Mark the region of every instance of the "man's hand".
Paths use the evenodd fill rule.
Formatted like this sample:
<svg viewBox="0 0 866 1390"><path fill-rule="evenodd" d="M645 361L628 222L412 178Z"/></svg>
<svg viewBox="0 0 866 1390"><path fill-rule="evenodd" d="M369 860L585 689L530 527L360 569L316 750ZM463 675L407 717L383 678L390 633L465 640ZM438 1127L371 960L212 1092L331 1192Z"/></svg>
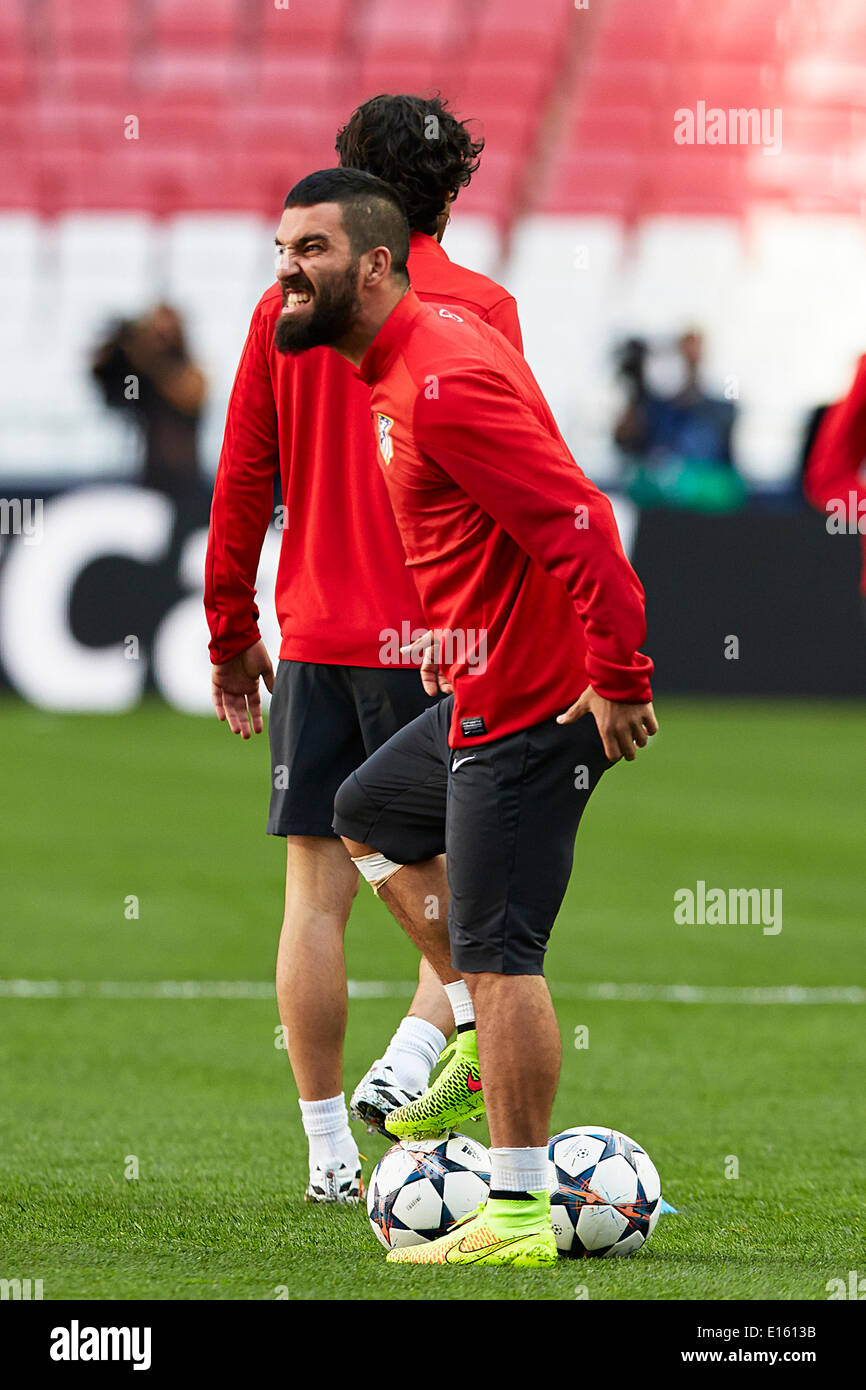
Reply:
<svg viewBox="0 0 866 1390"><path fill-rule="evenodd" d="M652 703L634 704L608 700L596 693L591 686L587 686L577 701L567 710L557 717L557 722L562 724L574 722L589 712L593 714L609 761L616 762L622 757L630 761L636 757L636 748L645 748L649 738L659 730Z"/></svg>
<svg viewBox="0 0 866 1390"><path fill-rule="evenodd" d="M227 722L232 733L240 735L243 740L251 738L251 732L261 733L263 729L259 679L263 679L269 692L273 692L274 674L269 656L263 641L259 641L229 661L212 667L212 697L218 720Z"/></svg>
<svg viewBox="0 0 866 1390"><path fill-rule="evenodd" d="M438 659L441 642L435 638L432 630L428 630L425 634L406 646L400 648L401 654L407 654L414 658L421 654L420 676L424 690L429 695L434 695L440 692L447 694L453 693L453 686L441 673Z"/></svg>

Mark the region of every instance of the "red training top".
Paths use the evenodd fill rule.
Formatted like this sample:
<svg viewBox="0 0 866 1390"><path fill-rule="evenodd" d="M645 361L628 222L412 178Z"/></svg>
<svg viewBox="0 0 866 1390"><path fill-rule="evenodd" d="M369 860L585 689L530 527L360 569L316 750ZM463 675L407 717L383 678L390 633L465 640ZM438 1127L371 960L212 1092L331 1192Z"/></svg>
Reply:
<svg viewBox="0 0 866 1390"><path fill-rule="evenodd" d="M829 408L824 415L808 458L804 481L804 489L809 502L822 511L834 506L845 516L849 527L860 531L863 550L863 568L861 574L861 592L866 595L866 523L860 519L866 516L866 473L863 468L866 457L866 354L860 359L854 382L847 397Z"/></svg>
<svg viewBox="0 0 866 1390"><path fill-rule="evenodd" d="M211 636L211 661L225 662L258 640L255 582L262 544L273 514L273 480L279 465L285 512L275 598L282 639L280 653L282 659L365 666L385 665L380 654L387 632L424 627L421 609L376 459L370 424L370 394L349 363L330 348L317 348L297 357L280 355L273 346L273 330L282 306L281 288L277 283L264 293L253 315L228 407L223 446L214 490L205 576L205 605ZM412 283L421 299L461 305L494 325L519 349L522 345L515 301L504 289L486 277L452 263L435 238L413 232L408 265Z"/></svg>
<svg viewBox="0 0 866 1390"><path fill-rule="evenodd" d="M590 684L607 699L635 702L650 701L652 662L637 650L645 638L644 591L624 554L609 502L574 462L526 361L498 332L456 309L425 306L410 289L392 312L363 358L359 374L371 387L381 466L429 627L443 635L441 664L455 687L455 707L449 742L456 748L501 737L565 711Z"/></svg>

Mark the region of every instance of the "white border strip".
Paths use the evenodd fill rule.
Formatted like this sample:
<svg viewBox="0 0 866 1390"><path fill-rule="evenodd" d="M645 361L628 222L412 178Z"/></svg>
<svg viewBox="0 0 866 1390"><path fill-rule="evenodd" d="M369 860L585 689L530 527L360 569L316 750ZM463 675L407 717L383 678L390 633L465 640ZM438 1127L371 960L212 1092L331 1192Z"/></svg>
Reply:
<svg viewBox="0 0 866 1390"><path fill-rule="evenodd" d="M555 998L573 1001L650 1002L698 1004L795 1005L847 1004L862 1005L866 1002L866 989L858 987L810 987L794 986L743 987L599 983L580 986L552 985L552 992ZM273 982L192 980L180 981L97 981L0 979L0 997L22 999L61 998L275 1000ZM416 982L368 981L349 980L348 986L349 997L357 999L412 998Z"/></svg>

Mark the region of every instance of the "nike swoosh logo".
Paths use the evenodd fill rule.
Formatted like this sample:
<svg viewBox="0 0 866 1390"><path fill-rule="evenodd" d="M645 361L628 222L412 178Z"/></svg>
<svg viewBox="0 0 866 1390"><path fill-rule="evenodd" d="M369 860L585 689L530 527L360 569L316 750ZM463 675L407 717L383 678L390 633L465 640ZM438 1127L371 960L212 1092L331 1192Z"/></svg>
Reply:
<svg viewBox="0 0 866 1390"><path fill-rule="evenodd" d="M516 1244L523 1240L524 1236L519 1236L496 1241L482 1249L474 1250L463 1249L464 1236L456 1245L449 1247L446 1253L446 1262L457 1263L452 1257L452 1252L464 1256L470 1255L474 1257L474 1261L478 1261L493 1249ZM463 1263L467 1262L464 1257Z"/></svg>
<svg viewBox="0 0 866 1390"><path fill-rule="evenodd" d="M452 772L456 771L464 763L475 759L477 755L471 755L455 761L454 761L451 768Z"/></svg>
<svg viewBox="0 0 866 1390"><path fill-rule="evenodd" d="M476 1080L474 1073L470 1072L467 1077L467 1089L472 1093L479 1093L482 1089L482 1082L479 1076Z"/></svg>

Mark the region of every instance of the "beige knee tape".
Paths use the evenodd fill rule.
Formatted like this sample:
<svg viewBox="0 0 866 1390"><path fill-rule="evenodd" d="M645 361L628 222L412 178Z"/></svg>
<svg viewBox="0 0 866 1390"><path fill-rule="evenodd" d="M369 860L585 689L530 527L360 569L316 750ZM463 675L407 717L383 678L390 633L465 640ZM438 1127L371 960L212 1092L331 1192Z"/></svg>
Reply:
<svg viewBox="0 0 866 1390"><path fill-rule="evenodd" d="M355 858L352 861L369 884L377 897L382 887L405 865L390 860L380 853L373 853L368 855Z"/></svg>

